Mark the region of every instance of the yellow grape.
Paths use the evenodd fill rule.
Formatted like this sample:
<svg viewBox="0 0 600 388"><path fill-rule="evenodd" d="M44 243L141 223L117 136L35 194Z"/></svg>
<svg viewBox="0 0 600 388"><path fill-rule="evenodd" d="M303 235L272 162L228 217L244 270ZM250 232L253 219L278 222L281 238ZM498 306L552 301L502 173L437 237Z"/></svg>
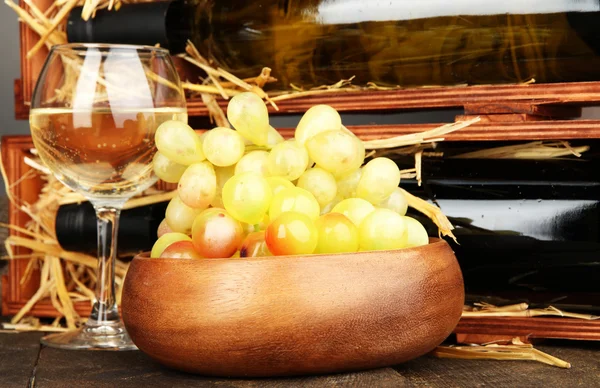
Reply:
<svg viewBox="0 0 600 388"><path fill-rule="evenodd" d="M378 207L389 209L394 211L403 216L407 213L408 207L408 203L405 195L400 187L397 187L388 198L378 205Z"/></svg>
<svg viewBox="0 0 600 388"><path fill-rule="evenodd" d="M288 140L276 145L270 152L268 162L268 168L271 176L279 176L292 181L298 179L308 167L308 154L305 148L301 146L294 140Z"/></svg>
<svg viewBox="0 0 600 388"><path fill-rule="evenodd" d="M308 140L319 133L332 130L340 130L342 126L342 121L338 112L333 108L327 105L317 105L310 108L302 117L295 131L295 138L300 145L305 145Z"/></svg>
<svg viewBox="0 0 600 388"><path fill-rule="evenodd" d="M364 167L357 189L357 197L365 199L373 204L378 205L391 195L398 186L401 179L401 173L396 163L389 158L379 157L368 162Z"/></svg>
<svg viewBox="0 0 600 388"><path fill-rule="evenodd" d="M190 165L186 170L180 180L178 186L178 196L186 205L195 209L206 209L214 200L216 194L217 186L216 174L213 167L210 163L205 161L205 162Z"/></svg>
<svg viewBox="0 0 600 388"><path fill-rule="evenodd" d="M345 199L350 198L356 197L356 191L360 180L362 175L362 168L354 171L339 178L338 178L337 182L338 194Z"/></svg>
<svg viewBox="0 0 600 388"><path fill-rule="evenodd" d="M227 118L234 128L245 138L251 141L255 144L261 146L267 145L268 141L269 127L269 119L268 110L262 99L256 94L252 92L244 92L233 97L228 104L227 113Z"/></svg>
<svg viewBox="0 0 600 388"><path fill-rule="evenodd" d="M246 172L254 172L267 177L269 174L268 168L268 164L269 152L257 150L258 151L252 151L243 156L240 160L236 165L235 170L235 175L240 174Z"/></svg>
<svg viewBox="0 0 600 388"><path fill-rule="evenodd" d="M188 165L201 162L206 159L203 150L202 143L199 137L190 126L183 122L171 120L165 122L158 127L155 136L155 141L158 151L172 161L179 164Z"/></svg>
<svg viewBox="0 0 600 388"><path fill-rule="evenodd" d="M166 221L166 219L163 219L159 225L159 226L157 229L157 238L159 238L168 233L172 233L173 232L168 225Z"/></svg>
<svg viewBox="0 0 600 388"><path fill-rule="evenodd" d="M404 216L403 219L405 221L407 229L407 240L406 247L416 247L423 246L429 244L429 237L427 232L424 226L417 220L411 217Z"/></svg>
<svg viewBox="0 0 600 388"><path fill-rule="evenodd" d="M251 257L262 257L273 256L269 250L266 243L265 238L265 231L259 231L257 232L253 232L247 235L240 248L240 257L244 258Z"/></svg>
<svg viewBox="0 0 600 388"><path fill-rule="evenodd" d="M327 214L332 212L333 208L343 200L346 198L341 197L338 192L338 195L329 203L322 207L321 211L321 215Z"/></svg>
<svg viewBox="0 0 600 388"><path fill-rule="evenodd" d="M225 209L217 208L208 208L195 218L192 228L192 239L193 245L196 250L202 257L209 258L229 258L235 253L245 237L241 224L227 213Z"/></svg>
<svg viewBox="0 0 600 388"><path fill-rule="evenodd" d="M179 164L172 161L168 158L159 152L157 152L153 159L153 168L155 173L157 177L165 182L172 183L177 183L183 174L187 167L186 165Z"/></svg>
<svg viewBox="0 0 600 388"><path fill-rule="evenodd" d="M204 140L210 131L209 129L209 131L205 131L198 135L200 140L203 145L204 141Z"/></svg>
<svg viewBox="0 0 600 388"><path fill-rule="evenodd" d="M359 240L358 229L351 220L342 214L336 213L330 213L321 216L315 223L319 236L317 246L314 253L319 254L351 253L359 251Z"/></svg>
<svg viewBox="0 0 600 388"><path fill-rule="evenodd" d="M294 188L295 187L293 183L286 179L281 177L266 177L267 181L270 186L271 187L273 196L277 194L279 192L284 189L290 188Z"/></svg>
<svg viewBox="0 0 600 388"><path fill-rule="evenodd" d="M197 260L204 259L196 250L193 245L192 241L178 241L169 245L161 254L158 258L173 259L193 259Z"/></svg>
<svg viewBox="0 0 600 388"><path fill-rule="evenodd" d="M281 134L276 129L271 126L269 126L269 128L267 142L265 145L261 145L260 147L264 147L269 150L273 148L276 145L284 141L285 140ZM247 147L249 146L253 146L256 144L251 141L252 140L245 139L245 143Z"/></svg>
<svg viewBox="0 0 600 388"><path fill-rule="evenodd" d="M159 258L165 249L170 245L176 242L181 241L187 241L191 242L192 240L190 237L182 233L173 232L171 233L167 233L163 235L155 242L151 251L151 258Z"/></svg>
<svg viewBox="0 0 600 388"><path fill-rule="evenodd" d="M204 138L203 145L204 154L209 161L216 166L223 167L234 165L241 159L245 151L245 145L244 140L240 134L235 131L228 128L218 127L207 132Z"/></svg>
<svg viewBox="0 0 600 388"><path fill-rule="evenodd" d="M216 181L216 191L215 196L211 204L212 207L218 207L223 208L224 206L222 199L222 191L223 187L228 180L234 175L235 171L235 166L229 166L227 167L215 167Z"/></svg>
<svg viewBox="0 0 600 388"><path fill-rule="evenodd" d="M341 131L326 131L318 134L309 139L306 144L309 156L318 166L330 172L336 176L343 176L352 172L360 168L364 161L365 155L364 143L351 134Z"/></svg>
<svg viewBox="0 0 600 388"><path fill-rule="evenodd" d="M364 219L376 209L371 203L359 198L350 198L342 201L335 206L331 211L333 213L340 213L344 215L350 219L358 228Z"/></svg>
<svg viewBox="0 0 600 388"><path fill-rule="evenodd" d="M268 225L270 221L268 214L266 214L260 222L255 224L250 224L242 222L241 224L245 235L255 232L264 231Z"/></svg>
<svg viewBox="0 0 600 388"><path fill-rule="evenodd" d="M299 255L305 255L312 254L316 248L318 241L318 233L311 218L304 214L292 211L281 214L270 223L265 232L265 240L269 251L276 256Z"/></svg>
<svg viewBox="0 0 600 388"><path fill-rule="evenodd" d="M320 168L316 167L308 170L299 178L297 186L306 190L313 194L320 206L324 206L331 202L336 197L337 191L337 184L334 176L330 173Z"/></svg>
<svg viewBox="0 0 600 388"><path fill-rule="evenodd" d="M386 209L376 209L364 219L359 227L360 249L362 251L390 250L406 248L408 239L407 224L404 217L393 211Z"/></svg>
<svg viewBox="0 0 600 388"><path fill-rule="evenodd" d="M239 175L235 175L227 181L223 188L222 196L225 208L229 214L239 221L251 224L256 224L262 221L270 206L272 197L271 187L263 176L255 173L248 172Z"/></svg>
<svg viewBox="0 0 600 388"><path fill-rule="evenodd" d="M285 189L281 191L273 197L269 211L269 216L270 220L273 220L283 213L288 212L296 212L304 214L314 221L320 216L320 205L312 194L306 190L301 188L295 187L296 188Z"/></svg>
<svg viewBox="0 0 600 388"><path fill-rule="evenodd" d="M267 148L271 149L278 144L284 142L284 139L282 135L276 129L271 126L269 128L268 134L268 138L266 146Z"/></svg>
<svg viewBox="0 0 600 388"><path fill-rule="evenodd" d="M196 216L201 213L204 209L194 209L188 206L176 195L168 204L165 214L165 218L168 225L171 230L179 233L190 234L193 222Z"/></svg>

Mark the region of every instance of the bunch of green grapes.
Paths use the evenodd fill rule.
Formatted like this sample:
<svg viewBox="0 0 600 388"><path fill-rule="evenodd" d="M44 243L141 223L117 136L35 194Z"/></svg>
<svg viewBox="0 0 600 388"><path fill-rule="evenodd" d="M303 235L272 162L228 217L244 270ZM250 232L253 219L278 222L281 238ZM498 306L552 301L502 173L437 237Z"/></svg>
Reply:
<svg viewBox="0 0 600 388"><path fill-rule="evenodd" d="M158 231L158 238L151 252L152 257L183 258L196 259L323 254L400 249L425 245L430 241L424 227L416 220L406 216L407 202L400 187L400 171L396 163L387 158L374 158L365 163L365 149L362 141L344 127L339 112L327 105L315 105L305 113L297 126L294 137L286 140L270 125L267 107L258 95L247 91L232 98L227 108L227 117L234 129L218 127L199 135L186 124L174 121L165 122L156 132L157 155L154 159L154 171L161 180L177 184L177 194L170 202Z"/></svg>

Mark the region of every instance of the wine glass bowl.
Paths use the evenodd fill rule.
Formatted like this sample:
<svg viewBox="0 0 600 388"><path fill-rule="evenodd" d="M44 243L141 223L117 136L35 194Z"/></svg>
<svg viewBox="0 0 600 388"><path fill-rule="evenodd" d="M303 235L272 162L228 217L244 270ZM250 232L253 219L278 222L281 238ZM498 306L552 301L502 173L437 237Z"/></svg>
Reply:
<svg viewBox="0 0 600 388"><path fill-rule="evenodd" d="M157 180L152 168L152 160L156 152L154 137L157 128L166 121L175 120L187 122L185 99L178 75L167 50L155 47L100 44L67 44L53 47L39 76L32 100L30 123L32 138L40 158L57 179L70 188L86 197L94 206L98 219L99 265L96 286L96 299L92 314L83 328L76 332L49 336L41 340L45 345L64 348L111 349L135 349L120 321L115 299L114 272L119 214L121 209L127 200L152 186Z"/></svg>

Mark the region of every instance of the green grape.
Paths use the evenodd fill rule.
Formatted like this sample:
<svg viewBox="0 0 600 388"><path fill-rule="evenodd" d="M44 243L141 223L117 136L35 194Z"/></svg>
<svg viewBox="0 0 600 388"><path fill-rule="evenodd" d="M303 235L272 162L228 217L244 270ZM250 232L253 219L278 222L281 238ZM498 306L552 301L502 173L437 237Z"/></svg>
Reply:
<svg viewBox="0 0 600 388"><path fill-rule="evenodd" d="M183 174L187 167L187 166L173 162L165 156L158 151L153 158L153 168L155 173L157 177L165 182L170 183L177 183Z"/></svg>
<svg viewBox="0 0 600 388"><path fill-rule="evenodd" d="M305 145L308 140L319 133L326 131L336 130L340 130L342 126L342 121L338 112L333 108L327 105L317 105L310 108L302 117L295 131L295 138L300 145Z"/></svg>
<svg viewBox="0 0 600 388"><path fill-rule="evenodd" d="M359 247L359 240L358 229L352 221L342 214L336 213L330 213L321 216L315 223L319 237L317 246L314 253L319 254L352 253L358 251Z"/></svg>
<svg viewBox="0 0 600 388"><path fill-rule="evenodd" d="M341 131L326 131L318 134L309 139L306 144L309 156L318 166L330 172L336 176L344 176L360 168L365 159L365 151L363 143L357 138L351 134Z"/></svg>
<svg viewBox="0 0 600 388"><path fill-rule="evenodd" d="M316 167L308 170L299 178L297 186L306 190L313 194L320 206L324 206L330 203L336 197L337 191L337 184L334 176L330 173L320 168Z"/></svg>
<svg viewBox="0 0 600 388"><path fill-rule="evenodd" d="M386 198L383 202L378 205L378 207L389 209L394 211L403 216L407 213L408 207L408 203L405 195L400 187L397 187L388 198Z"/></svg>
<svg viewBox="0 0 600 388"><path fill-rule="evenodd" d="M256 173L249 172L235 175L227 181L223 188L222 196L225 208L229 214L239 221L251 224L256 224L262 221L270 206L272 197L271 188L264 177Z"/></svg>
<svg viewBox="0 0 600 388"><path fill-rule="evenodd" d="M268 110L264 102L257 94L250 92L244 92L233 97L228 104L227 113L227 117L229 121L238 132L245 138L249 140L253 143L260 146L264 146L268 144L269 130L269 119Z"/></svg>
<svg viewBox="0 0 600 388"><path fill-rule="evenodd" d="M417 247L427 245L429 244L429 237L427 232L424 226L417 220L411 217L404 216L403 218L406 224L407 232L407 240L406 247Z"/></svg>
<svg viewBox="0 0 600 388"><path fill-rule="evenodd" d="M268 137L266 147L269 149L271 149L278 144L279 144L285 141L283 137L276 129L271 126L269 126Z"/></svg>
<svg viewBox="0 0 600 388"><path fill-rule="evenodd" d="M189 165L201 162L206 159L203 150L202 143L199 137L190 126L183 122L171 120L163 123L157 128L155 135L155 141L158 151L173 162L184 165Z"/></svg>
<svg viewBox="0 0 600 388"><path fill-rule="evenodd" d="M362 199L358 198L350 198L342 201L335 206L331 211L333 213L340 213L344 215L350 219L358 228L365 218L375 210L375 207L370 203Z"/></svg>
<svg viewBox="0 0 600 388"><path fill-rule="evenodd" d="M216 174L213 167L208 161L190 165L186 170L180 180L178 186L178 197L188 206L195 209L206 209L214 200L217 188L217 183Z"/></svg>
<svg viewBox="0 0 600 388"><path fill-rule="evenodd" d="M170 229L174 232L190 234L193 222L196 216L201 213L204 209L194 209L188 206L176 195L168 204L165 214L166 221Z"/></svg>
<svg viewBox="0 0 600 388"><path fill-rule="evenodd" d="M254 172L267 177L269 174L268 168L268 164L269 152L265 151L251 151L242 157L236 165L235 170L235 175L240 174L246 172Z"/></svg>
<svg viewBox="0 0 600 388"><path fill-rule="evenodd" d="M356 197L356 191L360 180L362 175L362 167L350 173L338 178L337 183L338 192L344 199Z"/></svg>
<svg viewBox="0 0 600 388"><path fill-rule="evenodd" d="M288 140L276 145L270 152L268 162L268 168L271 176L279 176L292 181L298 179L308 167L308 154L305 148L301 146L294 140Z"/></svg>
<svg viewBox="0 0 600 388"><path fill-rule="evenodd" d="M244 140L240 134L235 131L228 128L218 127L208 131L203 142L203 149L207 159L216 166L223 167L234 165L243 157L245 150Z"/></svg>
<svg viewBox="0 0 600 388"><path fill-rule="evenodd" d="M408 232L407 224L403 217L391 210L385 209L376 209L364 219L359 228L360 251L392 250L406 248L408 239Z"/></svg>
<svg viewBox="0 0 600 388"><path fill-rule="evenodd" d="M393 193L400 183L401 175L400 171L396 163L388 158L380 157L372 160L364 166L362 176L359 182L356 193L358 198L362 198L376 205L381 203Z"/></svg>
<svg viewBox="0 0 600 388"><path fill-rule="evenodd" d="M205 258L229 258L237 251L244 238L244 234L241 224L227 213L225 209L217 208L211 208L205 210L195 218L192 228L192 238L193 246L200 255Z"/></svg>
<svg viewBox="0 0 600 388"><path fill-rule="evenodd" d="M276 256L301 255L308 255L313 253L318 243L318 233L312 219L306 215L298 212L290 211L281 214L270 223L265 232L265 240L269 251Z"/></svg>
<svg viewBox="0 0 600 388"><path fill-rule="evenodd" d="M285 189L280 191L273 197L269 211L269 216L270 220L274 220L281 214L287 212L296 212L304 214L314 221L320 216L320 205L312 194L306 190L301 188L295 187L296 188Z"/></svg>
<svg viewBox="0 0 600 388"><path fill-rule="evenodd" d="M167 233L163 235L155 242L151 251L151 258L159 258L165 249L170 245L176 242L181 241L187 241L191 242L192 240L190 237L182 233L173 232L171 233Z"/></svg>
<svg viewBox="0 0 600 388"><path fill-rule="evenodd" d="M273 196L277 194L279 192L284 189L290 188L294 188L295 187L293 183L286 179L281 177L266 177L267 181L270 186L271 187Z"/></svg>
<svg viewBox="0 0 600 388"><path fill-rule="evenodd" d="M224 206L222 198L222 191L225 184L235 173L235 166L229 166L227 167L215 167L216 181L216 189L215 196L211 204L212 207L216 207L223 208Z"/></svg>

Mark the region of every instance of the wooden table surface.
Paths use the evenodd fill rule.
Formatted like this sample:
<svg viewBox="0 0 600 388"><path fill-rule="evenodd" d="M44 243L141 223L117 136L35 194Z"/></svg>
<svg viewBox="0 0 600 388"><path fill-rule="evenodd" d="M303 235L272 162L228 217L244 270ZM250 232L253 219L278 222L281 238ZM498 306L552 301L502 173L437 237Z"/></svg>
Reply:
<svg viewBox="0 0 600 388"><path fill-rule="evenodd" d="M58 387L141 387L145 388L160 387L258 387L272 388L279 387L403 387L545 387L582 387L589 388L600 387L600 342L565 342L540 344L538 348L571 363L573 368L567 370L528 361L476 361L439 359L427 356L394 367L348 374L281 379L259 379L249 380L210 378L182 373L165 368L150 359L139 351L127 352L65 351L39 346L40 333L24 333L20 334L2 333L0 337L0 388L23 387L53 388Z"/></svg>

